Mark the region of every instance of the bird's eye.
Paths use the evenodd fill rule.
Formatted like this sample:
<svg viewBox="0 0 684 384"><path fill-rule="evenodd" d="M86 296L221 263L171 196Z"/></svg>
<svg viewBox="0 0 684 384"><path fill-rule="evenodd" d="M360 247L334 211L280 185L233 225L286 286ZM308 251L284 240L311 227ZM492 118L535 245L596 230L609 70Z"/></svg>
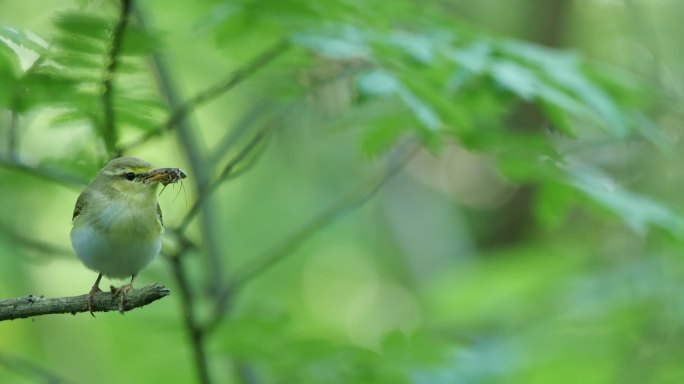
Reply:
<svg viewBox="0 0 684 384"><path fill-rule="evenodd" d="M131 181L135 179L135 174L131 172L128 172L123 175L127 180Z"/></svg>

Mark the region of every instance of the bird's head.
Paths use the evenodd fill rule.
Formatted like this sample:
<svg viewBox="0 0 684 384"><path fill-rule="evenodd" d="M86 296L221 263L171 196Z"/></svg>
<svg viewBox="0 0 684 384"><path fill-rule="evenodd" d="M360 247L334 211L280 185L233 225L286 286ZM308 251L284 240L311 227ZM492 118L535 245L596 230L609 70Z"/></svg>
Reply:
<svg viewBox="0 0 684 384"><path fill-rule="evenodd" d="M125 195L132 197L142 194L153 194L159 183L166 185L184 179L187 175L178 168L155 168L149 163L141 159L134 157L121 157L112 160L100 171L96 178L95 183L110 190L114 190Z"/></svg>

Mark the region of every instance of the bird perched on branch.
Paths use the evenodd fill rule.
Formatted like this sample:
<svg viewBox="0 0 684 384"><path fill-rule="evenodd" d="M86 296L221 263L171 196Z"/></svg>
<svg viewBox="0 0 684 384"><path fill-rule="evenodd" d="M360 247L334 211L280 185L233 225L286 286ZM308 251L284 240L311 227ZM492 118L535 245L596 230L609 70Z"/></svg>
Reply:
<svg viewBox="0 0 684 384"><path fill-rule="evenodd" d="M122 278L131 277L131 282L113 290L114 297L121 296L119 310L123 313L126 294L132 289L132 285L137 274L151 263L161 250L161 236L163 229L162 215L157 199L156 191L159 184L174 183L186 177L185 173L177 168L164 168L154 169L151 164L134 157L122 157L111 160L98 174L94 180L78 197L72 219L71 241L77 255L86 267L99 273L97 278L89 293L87 301L88 309L93 316L93 296L100 291L99 284L103 275L113 278Z"/></svg>

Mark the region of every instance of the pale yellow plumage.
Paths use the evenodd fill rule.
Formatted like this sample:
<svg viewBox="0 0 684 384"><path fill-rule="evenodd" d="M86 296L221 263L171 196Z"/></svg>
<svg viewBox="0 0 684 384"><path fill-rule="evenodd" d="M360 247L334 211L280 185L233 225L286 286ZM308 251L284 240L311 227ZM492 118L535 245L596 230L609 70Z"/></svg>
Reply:
<svg viewBox="0 0 684 384"><path fill-rule="evenodd" d="M70 237L77 255L86 266L100 274L90 293L88 303L89 309L92 315L92 299L94 294L99 291L99 282L102 275L117 278L132 277L131 283L122 287L122 300L120 310L123 310L123 299L126 292L132 288L131 284L137 273L149 265L159 253L161 246L161 236L163 228L161 211L157 202L156 191L159 183L168 184L186 176L177 168L154 169L149 163L135 157L122 157L110 161L98 174L96 178L79 196L73 214L73 226Z"/></svg>

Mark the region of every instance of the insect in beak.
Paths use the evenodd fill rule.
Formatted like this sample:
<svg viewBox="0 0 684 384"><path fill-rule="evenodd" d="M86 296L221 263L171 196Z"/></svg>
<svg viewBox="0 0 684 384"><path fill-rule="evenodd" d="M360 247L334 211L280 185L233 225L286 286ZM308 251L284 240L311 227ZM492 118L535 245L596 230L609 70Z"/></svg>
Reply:
<svg viewBox="0 0 684 384"><path fill-rule="evenodd" d="M150 171L147 175L144 176L143 180L149 182L159 182L165 186L172 183L175 183L187 177L187 174L178 168L161 168Z"/></svg>

